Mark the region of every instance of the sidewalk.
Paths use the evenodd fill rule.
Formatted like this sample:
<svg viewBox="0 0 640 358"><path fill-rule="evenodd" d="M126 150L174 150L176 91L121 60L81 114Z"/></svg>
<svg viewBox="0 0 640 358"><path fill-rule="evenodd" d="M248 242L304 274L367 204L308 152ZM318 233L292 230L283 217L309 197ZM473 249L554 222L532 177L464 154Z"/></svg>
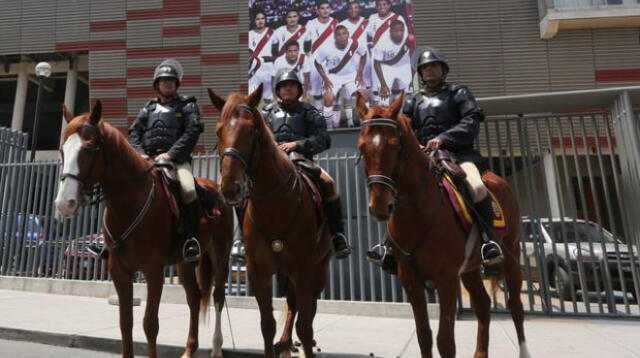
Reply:
<svg viewBox="0 0 640 358"><path fill-rule="evenodd" d="M106 298L96 298L0 290L0 338L70 346L114 352L119 352L118 306L109 305ZM602 356L619 358L640 357L640 321L571 319L531 317L526 322L529 349L533 357L585 358ZM318 357L419 357L419 350L414 331L413 319L354 316L331 314L317 314L315 322L315 337L322 352ZM187 335L188 309L186 305L162 303L160 307L160 330L158 341L163 347L162 356L179 356ZM229 312L236 349L256 351L262 349L262 339L259 327L259 314L256 310L231 308ZM493 319L491 327L491 357L518 357L517 342L512 322L508 316L498 316ZM472 316L456 322L456 336L458 357L472 357L476 337L476 323ZM134 308L134 342L145 342L142 321L145 303ZM223 313L224 352L233 357L258 355L234 355L227 312ZM200 335L200 348L211 349L211 338L213 334L213 322L207 326L201 324ZM437 317L432 317L431 328L437 333Z"/></svg>

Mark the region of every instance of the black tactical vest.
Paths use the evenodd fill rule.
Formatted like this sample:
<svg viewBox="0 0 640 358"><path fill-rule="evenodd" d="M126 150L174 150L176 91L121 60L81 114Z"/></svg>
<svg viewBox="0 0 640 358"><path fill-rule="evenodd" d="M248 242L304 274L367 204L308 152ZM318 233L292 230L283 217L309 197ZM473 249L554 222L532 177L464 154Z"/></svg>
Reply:
<svg viewBox="0 0 640 358"><path fill-rule="evenodd" d="M165 104L161 104L154 101L150 102L146 105L148 116L147 125L142 138L142 145L145 152L151 155L156 155L162 153L167 152L180 137L184 131L184 126L182 107L187 103L180 98Z"/></svg>
<svg viewBox="0 0 640 358"><path fill-rule="evenodd" d="M274 103L264 108L264 116L270 128L274 134L275 140L279 143L296 141L307 138L309 136L305 119L307 113L307 109L299 103L290 109L284 109L280 104Z"/></svg>

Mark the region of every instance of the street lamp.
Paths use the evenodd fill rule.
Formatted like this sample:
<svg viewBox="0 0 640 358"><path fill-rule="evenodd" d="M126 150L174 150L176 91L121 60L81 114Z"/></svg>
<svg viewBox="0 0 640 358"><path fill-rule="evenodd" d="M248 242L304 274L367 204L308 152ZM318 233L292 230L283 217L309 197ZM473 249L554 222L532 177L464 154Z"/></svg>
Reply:
<svg viewBox="0 0 640 358"><path fill-rule="evenodd" d="M36 75L38 79L38 88L36 104L36 108L33 128L33 132L31 152L31 161L33 162L35 158L35 153L37 145L38 133L38 121L40 113L40 106L42 94L42 83L44 79L50 77L51 73L51 65L46 62L41 62L36 65L35 69Z"/></svg>

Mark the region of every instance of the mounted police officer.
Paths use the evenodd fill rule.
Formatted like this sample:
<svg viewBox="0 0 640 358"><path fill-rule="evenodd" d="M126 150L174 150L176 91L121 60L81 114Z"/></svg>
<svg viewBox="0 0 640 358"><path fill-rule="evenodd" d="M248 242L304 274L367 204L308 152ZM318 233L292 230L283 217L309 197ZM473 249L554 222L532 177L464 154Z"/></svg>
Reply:
<svg viewBox="0 0 640 358"><path fill-rule="evenodd" d="M263 115L272 131L280 149L288 153L291 159L301 167L311 173L316 172L316 178L324 199L324 205L332 238L333 247L336 258L341 259L350 255L351 250L345 237L340 198L332 178L321 168L311 161L313 156L329 148L330 140L326 130L326 119L311 105L300 101L299 99L303 92L303 86L296 72L284 70L277 73L275 79L275 92L281 102L267 105L263 110Z"/></svg>
<svg viewBox="0 0 640 358"><path fill-rule="evenodd" d="M499 265L503 260L502 252L498 244L494 241L493 224L493 210L491 198L481 176L479 169L483 159L480 153L474 149L474 142L479 133L480 123L486 117L471 92L466 86L446 83L446 77L449 71L449 64L440 50L428 47L419 57L416 67L422 84L421 89L407 100L403 109L404 114L411 118L411 125L421 145L428 151L434 151L440 149L446 150L454 154L455 158L466 175L465 183L472 199L476 218L483 233L481 237L482 242L481 251L483 268L485 275L494 275L499 273ZM378 254L371 250L368 255L375 260Z"/></svg>
<svg viewBox="0 0 640 358"><path fill-rule="evenodd" d="M200 246L197 238L199 229L200 213L199 204L197 199L196 186L191 166L191 154L204 128L200 115L200 111L194 96L181 96L177 93L183 73L182 67L178 61L171 59L167 59L157 66L154 73L153 86L157 93L157 97L146 103L139 113L137 118L129 130L129 139L132 145L145 157L155 158L155 162L173 164L180 187L180 197L185 216L185 225L187 229L187 238L183 245L182 253L186 262L196 262L200 256Z"/></svg>

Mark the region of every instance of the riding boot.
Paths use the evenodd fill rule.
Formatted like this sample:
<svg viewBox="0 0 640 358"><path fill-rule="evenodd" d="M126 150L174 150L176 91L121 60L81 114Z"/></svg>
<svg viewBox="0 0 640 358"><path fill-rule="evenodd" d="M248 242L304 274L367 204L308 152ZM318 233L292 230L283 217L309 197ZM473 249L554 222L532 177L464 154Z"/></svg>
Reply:
<svg viewBox="0 0 640 358"><path fill-rule="evenodd" d="M499 244L495 241L495 237L493 229L493 218L494 216L491 196L488 196L484 199L474 205L479 218L479 225L483 232L480 236L482 241L481 251L483 271L486 276L497 276L501 273L501 269L500 265L504 260L503 254Z"/></svg>
<svg viewBox="0 0 640 358"><path fill-rule="evenodd" d="M385 241L383 244L379 244L375 246L366 252L366 256L369 261L375 265L381 267L383 271L387 272L389 274L393 275L397 275L397 262L393 254L393 249L389 241Z"/></svg>
<svg viewBox="0 0 640 358"><path fill-rule="evenodd" d="M343 259L347 257L351 254L351 249L347 242L346 237L344 234L344 225L342 217L341 203L339 199L328 201L324 203L330 231L331 231L333 248L337 259Z"/></svg>
<svg viewBox="0 0 640 358"><path fill-rule="evenodd" d="M201 253L200 245L197 238L199 233L200 221L200 209L198 201L196 199L195 201L185 206L185 223L187 227L187 238L183 245L183 257L186 262L195 262L199 260Z"/></svg>

